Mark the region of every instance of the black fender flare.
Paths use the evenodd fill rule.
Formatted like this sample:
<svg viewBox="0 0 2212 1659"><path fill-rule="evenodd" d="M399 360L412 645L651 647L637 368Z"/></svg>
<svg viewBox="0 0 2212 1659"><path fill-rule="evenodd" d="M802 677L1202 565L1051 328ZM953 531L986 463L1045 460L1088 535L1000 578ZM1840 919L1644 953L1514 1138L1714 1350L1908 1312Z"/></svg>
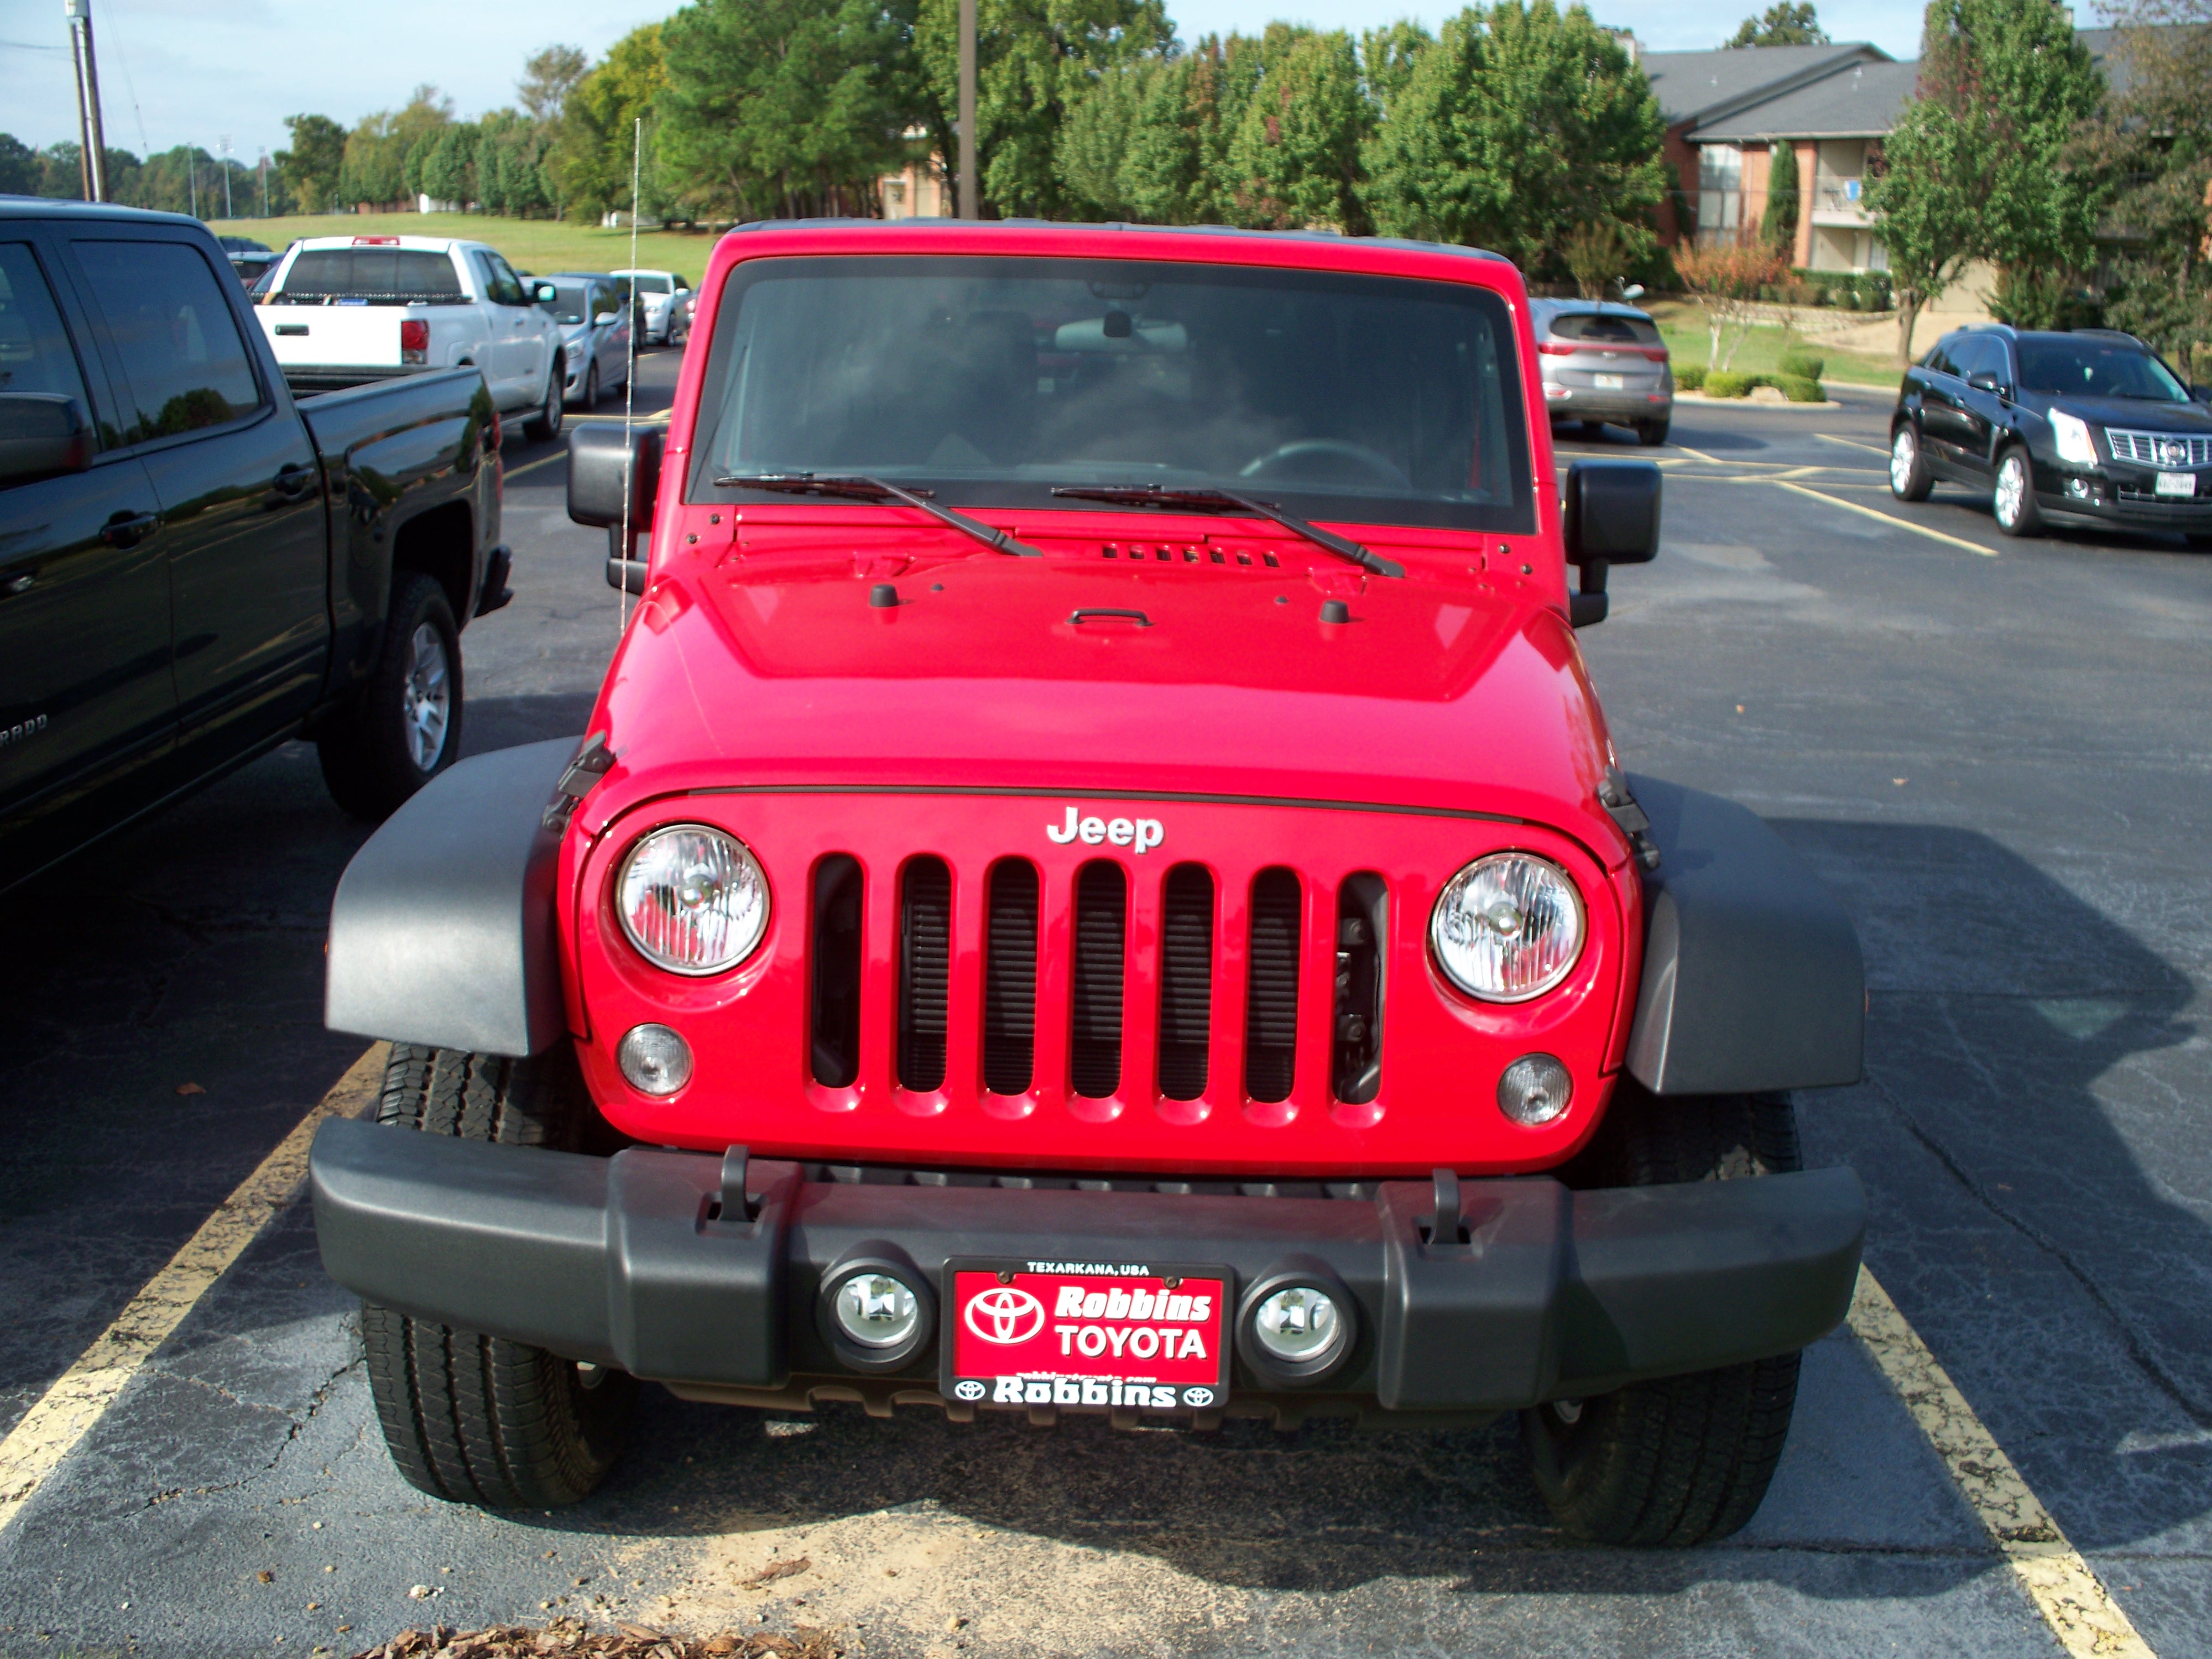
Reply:
<svg viewBox="0 0 2212 1659"><path fill-rule="evenodd" d="M1855 927L1840 902L1772 829L1748 809L1721 797L1645 776L1631 776L1631 791L1647 817L1661 861L1645 878L1645 954L1626 1060L1628 1072L1657 1096L1742 1093L1850 1085L1862 1077L1866 999L1863 957Z"/></svg>
<svg viewBox="0 0 2212 1659"><path fill-rule="evenodd" d="M579 746L577 738L560 738L473 756L436 776L380 826L349 861L334 896L327 948L325 1024L335 1031L475 1053L523 1057L544 1051L567 1034L559 962L555 887L560 836L546 821L549 802Z"/></svg>

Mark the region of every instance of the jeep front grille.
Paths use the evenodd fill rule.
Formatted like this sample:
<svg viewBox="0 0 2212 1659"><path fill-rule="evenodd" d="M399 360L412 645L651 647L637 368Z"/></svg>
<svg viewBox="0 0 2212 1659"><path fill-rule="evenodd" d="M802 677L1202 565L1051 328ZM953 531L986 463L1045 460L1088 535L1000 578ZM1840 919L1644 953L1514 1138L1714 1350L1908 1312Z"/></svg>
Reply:
<svg viewBox="0 0 2212 1659"><path fill-rule="evenodd" d="M1209 1094L1224 969L1242 994L1227 1015L1243 1035L1241 1067L1225 1075L1252 1102L1271 1105L1290 1100L1297 1081L1301 1023L1327 1016L1329 1093L1358 1105L1375 1100L1381 1083L1388 890L1381 876L1361 872L1310 896L1298 872L1272 866L1237 879L1224 898L1212 870L1190 862L1138 874L1146 890L1133 894L1126 866L1107 859L1085 862L1060 894L1064 915L1043 915L1039 869L1024 857L1000 858L984 872L980 905L957 897L962 876L941 857L917 856L896 869L890 1016L875 1039L864 1029L862 990L868 872L854 855L837 853L817 862L809 922L810 1065L814 1083L834 1090L853 1087L868 1042L888 1042L897 1086L919 1096L946 1089L951 1054L981 1058L981 1086L992 1096L1019 1097L1036 1088L1041 1052L1065 1065L1064 1085L1074 1097L1108 1101L1149 1081L1165 1102L1195 1103ZM1334 972L1323 1004L1307 990L1301 970L1310 902L1335 913ZM1039 1042L1042 941L1066 954L1055 1041ZM956 1040L961 1030L974 1033L973 1048Z"/></svg>
<svg viewBox="0 0 2212 1659"><path fill-rule="evenodd" d="M2212 466L2212 438L2131 429L2106 428L2106 437L2115 459L2176 469Z"/></svg>

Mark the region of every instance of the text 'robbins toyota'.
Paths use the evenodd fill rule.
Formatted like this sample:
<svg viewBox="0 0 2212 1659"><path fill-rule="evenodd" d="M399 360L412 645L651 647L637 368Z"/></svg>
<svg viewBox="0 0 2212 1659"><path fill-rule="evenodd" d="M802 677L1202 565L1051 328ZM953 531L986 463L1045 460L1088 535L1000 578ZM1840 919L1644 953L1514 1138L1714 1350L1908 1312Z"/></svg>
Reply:
<svg viewBox="0 0 2212 1659"><path fill-rule="evenodd" d="M1491 255L1356 240L1040 226L853 223L746 227L722 239L699 295L694 346L666 433L591 428L571 440L571 516L608 529L607 579L638 599L583 738L479 756L435 781L365 844L340 884L329 939L328 1023L393 1042L380 1122L326 1124L313 1160L324 1261L363 1300L368 1370L394 1459L424 1492L491 1505L551 1505L589 1492L615 1459L640 1382L752 1409L1097 1413L1121 1426L1342 1413L1409 1429L1520 1412L1538 1480L1567 1528L1598 1540L1683 1544L1739 1528L1765 1493L1804 1347L1840 1321L1856 1273L1864 1203L1849 1170L1802 1170L1789 1093L1857 1078L1864 989L1856 940L1840 909L1760 820L1723 800L1620 770L1574 635L1605 617L1608 568L1654 555L1659 475L1645 463L1554 464L1519 276Z"/></svg>

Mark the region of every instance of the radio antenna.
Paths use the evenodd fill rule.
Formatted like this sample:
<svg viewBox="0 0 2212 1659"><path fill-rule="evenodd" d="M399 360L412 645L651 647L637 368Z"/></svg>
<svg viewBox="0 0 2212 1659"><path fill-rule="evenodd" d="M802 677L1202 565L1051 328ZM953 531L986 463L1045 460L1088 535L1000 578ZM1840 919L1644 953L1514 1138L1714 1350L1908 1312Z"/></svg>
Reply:
<svg viewBox="0 0 2212 1659"><path fill-rule="evenodd" d="M635 552L631 527L631 507L635 457L633 430L635 380L636 337L639 313L637 302L637 247L642 125L641 115L635 122L633 169L633 200L628 285L631 291L625 300L629 312L625 382L623 535L623 557L626 566ZM627 627L628 569L618 588L618 636Z"/></svg>

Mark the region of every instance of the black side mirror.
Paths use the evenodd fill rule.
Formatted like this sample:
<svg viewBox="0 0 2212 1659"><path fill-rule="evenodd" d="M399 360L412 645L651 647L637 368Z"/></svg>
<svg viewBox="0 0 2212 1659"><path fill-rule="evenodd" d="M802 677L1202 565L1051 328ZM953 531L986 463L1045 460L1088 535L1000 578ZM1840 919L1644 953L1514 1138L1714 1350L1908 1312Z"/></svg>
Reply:
<svg viewBox="0 0 2212 1659"><path fill-rule="evenodd" d="M2201 384L2191 386L2191 396L2196 401L2212 404L2212 385L2204 385Z"/></svg>
<svg viewBox="0 0 2212 1659"><path fill-rule="evenodd" d="M1580 568L1579 592L1571 596L1571 620L1577 629L1602 621L1607 613L1607 580L1611 564L1650 562L1657 554L1661 527L1662 474L1651 462L1577 460L1567 471L1564 507L1564 536L1566 561Z"/></svg>
<svg viewBox="0 0 2212 1659"><path fill-rule="evenodd" d="M1967 377L1967 383L1972 388L1994 394L2001 392L2001 385L1997 375L1986 372L1978 372Z"/></svg>
<svg viewBox="0 0 2212 1659"><path fill-rule="evenodd" d="M572 428L569 437L568 501L569 517L579 524L606 528L609 538L606 577L610 586L641 592L647 562L635 557L636 542L647 533L653 516L659 488L663 434L659 428L635 428L627 444L621 427L612 425ZM625 480L629 485L627 524L625 520Z"/></svg>
<svg viewBox="0 0 2212 1659"><path fill-rule="evenodd" d="M83 471L90 465L94 453L90 421L82 404L62 393L0 392L0 484L17 483L42 477Z"/></svg>

